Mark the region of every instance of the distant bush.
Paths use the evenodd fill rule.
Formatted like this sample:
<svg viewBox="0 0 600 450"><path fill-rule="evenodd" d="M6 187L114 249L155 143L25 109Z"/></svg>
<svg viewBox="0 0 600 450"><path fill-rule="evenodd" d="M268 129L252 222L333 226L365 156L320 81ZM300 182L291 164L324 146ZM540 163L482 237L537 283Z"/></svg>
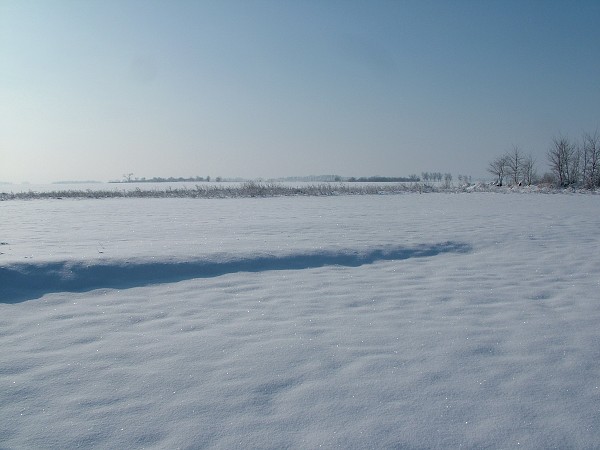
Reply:
<svg viewBox="0 0 600 450"><path fill-rule="evenodd" d="M192 188L188 187L159 189L145 189L137 188L133 190L59 190L43 192L32 191L24 192L0 192L0 201L17 200L60 199L98 199L121 198L187 198L210 199L281 197L306 196L319 197L325 196L370 195L389 195L409 193L421 193L444 192L456 193L463 192L497 192L498 188L495 183L487 183L465 184L457 187L451 186L433 186L427 183L368 184L356 183L323 183L298 186L291 186L268 182L257 182L251 181L236 185L220 185L199 184ZM506 188L506 192L520 191L525 192L559 192L547 186L534 187L518 187Z"/></svg>
<svg viewBox="0 0 600 450"><path fill-rule="evenodd" d="M251 181L236 185L224 185L198 184L193 188L188 187L160 189L145 189L137 188L133 190L109 189L95 190L58 190L43 192L34 191L10 193L0 193L0 200L37 199L83 199L92 198L96 199L119 198L242 198L296 196L320 196L392 194L423 191L417 185L395 184L368 184L322 183L299 186L289 186L276 183Z"/></svg>

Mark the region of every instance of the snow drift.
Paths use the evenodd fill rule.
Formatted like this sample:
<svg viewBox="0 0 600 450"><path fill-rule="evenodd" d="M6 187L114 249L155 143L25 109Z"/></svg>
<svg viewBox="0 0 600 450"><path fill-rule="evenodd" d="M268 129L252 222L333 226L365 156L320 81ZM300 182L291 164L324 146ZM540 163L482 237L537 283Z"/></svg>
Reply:
<svg viewBox="0 0 600 450"><path fill-rule="evenodd" d="M212 277L239 272L254 272L278 270L296 270L321 267L333 265L355 267L380 261L433 256L449 252L468 252L471 245L458 242L443 242L434 244L426 244L410 247L399 246L357 251L347 250L308 252L292 254L250 255L243 257L239 255L216 255L194 260L180 260L168 261L135 259L126 261L97 261L93 263L66 261L33 263L19 263L0 268L0 302L10 303L39 297L45 294L55 292L83 292L100 288L120 289L162 283L170 283L188 279Z"/></svg>

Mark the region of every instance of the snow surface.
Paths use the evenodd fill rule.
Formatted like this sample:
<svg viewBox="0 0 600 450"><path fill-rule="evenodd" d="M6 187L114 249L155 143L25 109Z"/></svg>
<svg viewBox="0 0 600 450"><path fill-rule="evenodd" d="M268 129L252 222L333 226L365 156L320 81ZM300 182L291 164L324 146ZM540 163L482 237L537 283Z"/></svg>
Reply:
<svg viewBox="0 0 600 450"><path fill-rule="evenodd" d="M600 444L600 197L591 195L560 195L475 193L344 197L203 200L179 199L45 200L0 202L0 448L501 448L598 448Z"/></svg>

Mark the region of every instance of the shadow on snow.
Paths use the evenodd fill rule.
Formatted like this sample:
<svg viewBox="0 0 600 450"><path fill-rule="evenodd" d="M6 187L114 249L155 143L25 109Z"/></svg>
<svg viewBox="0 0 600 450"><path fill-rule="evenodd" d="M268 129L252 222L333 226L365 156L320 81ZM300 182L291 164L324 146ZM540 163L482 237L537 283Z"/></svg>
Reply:
<svg viewBox="0 0 600 450"><path fill-rule="evenodd" d="M176 261L136 260L131 261L65 262L19 263L0 268L0 303L16 303L41 297L46 293L67 292L82 292L103 288L123 289L157 284L174 282L197 278L207 278L241 272L257 272L279 270L295 270L334 266L356 267L386 260L404 260L412 258L429 257L445 253L467 253L472 249L469 244L457 242L445 242L409 247L390 247L360 251L347 250L310 252L282 255L253 256Z"/></svg>

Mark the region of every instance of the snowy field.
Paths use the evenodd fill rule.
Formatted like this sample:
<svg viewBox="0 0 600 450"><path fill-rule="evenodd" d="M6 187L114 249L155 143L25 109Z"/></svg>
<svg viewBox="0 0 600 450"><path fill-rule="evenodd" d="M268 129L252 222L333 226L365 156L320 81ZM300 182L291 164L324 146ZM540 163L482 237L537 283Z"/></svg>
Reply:
<svg viewBox="0 0 600 450"><path fill-rule="evenodd" d="M33 200L0 202L0 448L190 449L195 448L491 448L600 448L600 195L474 194L445 194L201 200L186 199Z"/></svg>

